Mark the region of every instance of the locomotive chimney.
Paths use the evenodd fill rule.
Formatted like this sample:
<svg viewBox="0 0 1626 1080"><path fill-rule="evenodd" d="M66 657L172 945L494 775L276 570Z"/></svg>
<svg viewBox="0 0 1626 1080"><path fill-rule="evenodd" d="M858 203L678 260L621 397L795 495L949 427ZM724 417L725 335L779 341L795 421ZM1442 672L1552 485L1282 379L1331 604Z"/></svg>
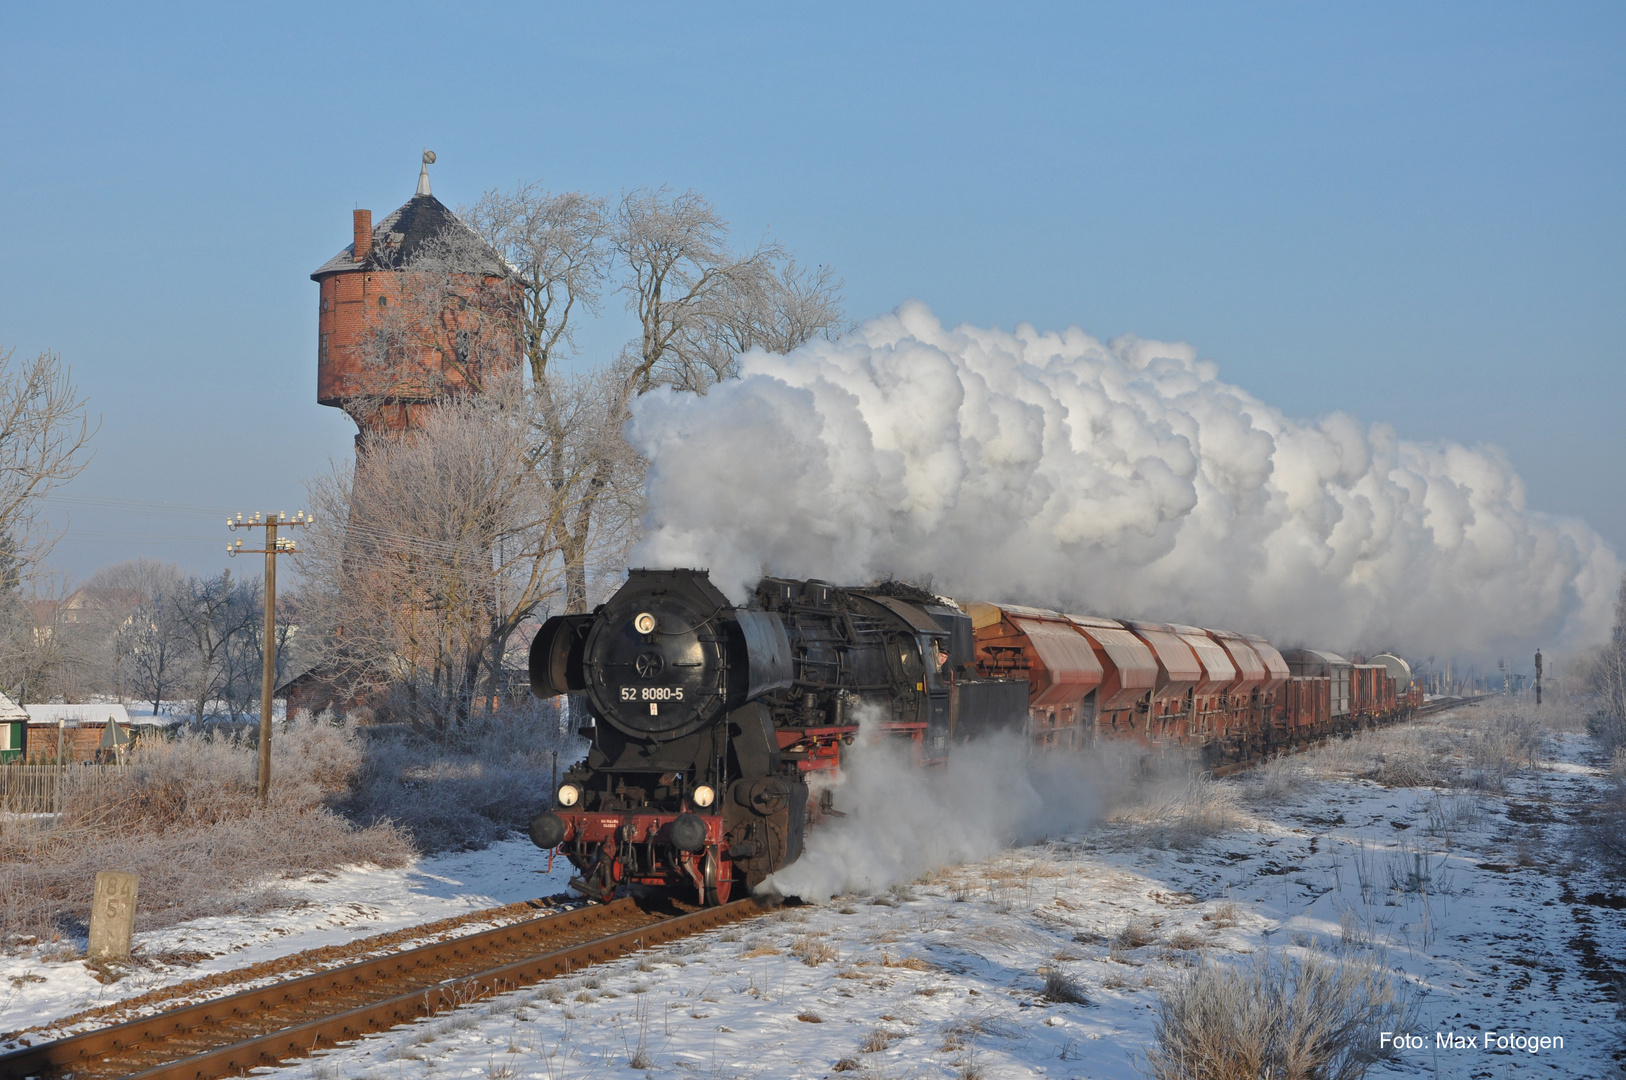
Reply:
<svg viewBox="0 0 1626 1080"><path fill-rule="evenodd" d="M353 260L358 263L364 261L372 251L372 223L370 210L358 209L353 212Z"/></svg>

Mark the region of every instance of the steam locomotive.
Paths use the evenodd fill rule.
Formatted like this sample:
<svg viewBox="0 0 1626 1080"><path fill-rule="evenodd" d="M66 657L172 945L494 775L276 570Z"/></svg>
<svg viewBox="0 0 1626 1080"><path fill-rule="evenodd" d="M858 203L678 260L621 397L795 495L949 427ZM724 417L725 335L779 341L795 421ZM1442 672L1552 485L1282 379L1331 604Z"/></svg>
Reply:
<svg viewBox="0 0 1626 1080"><path fill-rule="evenodd" d="M730 603L703 570L638 570L594 613L550 617L532 641L529 662L532 691L540 697L583 695L590 718L588 756L563 776L551 810L534 817L529 832L537 846L564 854L578 871L572 887L600 901L631 884L690 891L702 904L724 904L800 856L808 827L837 812L832 797L844 754L859 736L902 741L922 768L943 763L957 744L998 730L1021 734L1040 752L1066 752L1111 739L1148 757L1186 747L1215 765L1402 715L1417 701L1404 660L1387 654L1361 666L1329 653L1300 651L1283 656L1262 638L1179 625L1118 621L1023 607L957 603L899 582L849 589L824 582L765 578L744 606Z"/></svg>
<svg viewBox="0 0 1626 1080"><path fill-rule="evenodd" d="M594 721L587 760L567 773L555 797L556 809L533 820L530 835L541 848L558 848L581 872L572 885L591 897L606 898L621 884L687 885L707 904L725 903L739 886L751 888L800 855L807 826L832 812L831 790L844 750L857 737L860 719L878 734L910 741L923 765L946 758L950 744L994 727L1020 728L1028 716L1025 681L972 676L972 622L965 613L917 589L845 589L822 582L764 579L746 607L732 605L701 570L633 570L624 586L593 614L549 618L532 642L529 673L537 696L583 693Z"/></svg>

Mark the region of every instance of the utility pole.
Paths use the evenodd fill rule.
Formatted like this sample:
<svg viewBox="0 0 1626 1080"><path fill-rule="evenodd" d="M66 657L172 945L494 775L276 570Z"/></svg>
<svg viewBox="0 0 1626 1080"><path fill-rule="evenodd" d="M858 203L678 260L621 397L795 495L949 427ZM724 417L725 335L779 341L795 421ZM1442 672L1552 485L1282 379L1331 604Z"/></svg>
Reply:
<svg viewBox="0 0 1626 1080"><path fill-rule="evenodd" d="M285 514L255 513L246 522L241 514L226 521L231 530L265 528L265 547L261 549L244 549L240 538L235 545L228 544L228 554L234 557L239 554L261 554L265 555L263 654L257 789L259 803L263 807L267 802L270 779L270 756L276 647L275 628L275 601L276 557L280 554L293 554L298 552L292 537L278 537L279 526L293 527L310 525L312 519L300 510L292 521Z"/></svg>
<svg viewBox="0 0 1626 1080"><path fill-rule="evenodd" d="M1542 696L1543 657L1539 647L1534 656L1535 676L1535 701L1537 706L1541 706Z"/></svg>

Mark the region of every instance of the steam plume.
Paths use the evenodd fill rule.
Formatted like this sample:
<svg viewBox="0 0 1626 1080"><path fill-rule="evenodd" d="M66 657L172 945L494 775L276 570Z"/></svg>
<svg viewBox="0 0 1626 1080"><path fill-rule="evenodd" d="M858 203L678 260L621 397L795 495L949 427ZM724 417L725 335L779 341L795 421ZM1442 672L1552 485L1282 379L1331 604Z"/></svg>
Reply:
<svg viewBox="0 0 1626 1080"><path fill-rule="evenodd" d="M788 355L748 353L741 377L701 397L661 390L639 399L629 431L651 464L646 532L636 563L710 567L719 586L739 598L763 571L852 583L889 575L932 578L937 589L956 595L1263 632L1278 642L1468 656L1540 642L1581 643L1604 633L1621 567L1614 552L1586 524L1529 510L1522 481L1497 449L1403 442L1389 427L1335 414L1313 423L1297 421L1231 384L1188 346L1122 337L1103 343L1078 330L944 328L925 306L912 302L834 342L816 341Z"/></svg>
<svg viewBox="0 0 1626 1080"><path fill-rule="evenodd" d="M845 893L876 891L941 868L987 858L1014 842L1025 842L1082 827L1099 815L1101 788L1088 761L1068 757L1036 758L1018 735L1002 734L957 746L946 767L935 772L912 767L906 746L876 736L868 728L879 715L859 713L860 739L847 756L834 790L835 804L844 816L825 821L810 833L805 851L797 861L774 874L761 888L819 903Z"/></svg>

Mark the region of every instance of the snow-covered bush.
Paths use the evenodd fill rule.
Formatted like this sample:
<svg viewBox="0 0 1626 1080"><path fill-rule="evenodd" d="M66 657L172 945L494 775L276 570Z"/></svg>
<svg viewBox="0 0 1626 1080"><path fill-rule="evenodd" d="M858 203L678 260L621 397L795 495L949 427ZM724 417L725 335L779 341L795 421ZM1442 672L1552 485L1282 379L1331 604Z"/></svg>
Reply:
<svg viewBox="0 0 1626 1080"><path fill-rule="evenodd" d="M534 815L550 806L555 750L561 772L583 755L587 744L573 733L560 734L556 712L519 707L470 721L444 733L395 724L363 729L359 764L340 809L360 825L388 822L408 835L421 853L479 847L525 828Z"/></svg>

